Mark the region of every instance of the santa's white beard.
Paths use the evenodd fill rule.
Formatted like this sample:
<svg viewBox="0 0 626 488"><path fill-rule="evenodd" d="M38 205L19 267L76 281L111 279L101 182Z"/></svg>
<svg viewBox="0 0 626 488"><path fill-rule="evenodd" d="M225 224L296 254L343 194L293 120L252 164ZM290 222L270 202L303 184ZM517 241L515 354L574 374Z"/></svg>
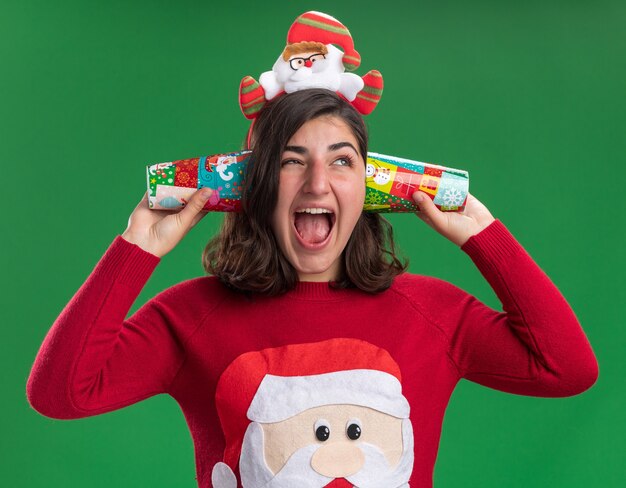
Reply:
<svg viewBox="0 0 626 488"><path fill-rule="evenodd" d="M324 88L333 91L338 91L340 86L340 73L336 73L325 71L317 73L312 71L311 68L299 68L284 84L285 92L290 93L301 90L311 88Z"/></svg>
<svg viewBox="0 0 626 488"><path fill-rule="evenodd" d="M291 488L295 486L299 488L322 488L334 479L319 474L311 466L311 459L316 450L323 446L319 444L313 444L300 449L290 456L285 465L274 475L265 462L263 446L263 429L258 423L254 422L249 425L244 438L240 463L240 471L243 488ZM390 467L383 453L377 446L363 442L358 444L359 448L363 451L365 459L363 466L357 473L345 478L357 488L406 488L413 468L413 436L412 427L409 419L404 419L402 426L403 450L400 460L395 467Z"/></svg>
<svg viewBox="0 0 626 488"><path fill-rule="evenodd" d="M293 70L290 66L288 61L283 60L282 54L277 60L273 67L277 82L282 85L285 92L290 93L301 90L315 87L318 88L325 88L332 91L338 91L341 84L341 76L345 69L342 63L343 52L331 45L327 45L328 51L323 60L318 61L311 67L302 67L297 70Z"/></svg>

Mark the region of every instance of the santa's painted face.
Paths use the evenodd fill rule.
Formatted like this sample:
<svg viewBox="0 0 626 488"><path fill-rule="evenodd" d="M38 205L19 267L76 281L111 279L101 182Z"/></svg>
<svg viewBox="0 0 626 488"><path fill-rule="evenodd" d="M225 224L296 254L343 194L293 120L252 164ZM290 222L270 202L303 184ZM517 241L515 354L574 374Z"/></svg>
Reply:
<svg viewBox="0 0 626 488"><path fill-rule="evenodd" d="M295 416L281 422L266 424L252 423L244 439L242 463L244 486L256 487L255 481L246 482L253 472L255 479L263 480L263 486L267 488L289 486L308 488L321 488L327 486L368 488L384 486L390 488L402 487L408 480L412 470L413 456L412 433L409 420L397 418L370 408L353 405L327 405L309 409Z"/></svg>
<svg viewBox="0 0 626 488"><path fill-rule="evenodd" d="M341 255L361 214L365 195L365 174L363 158L358 151L358 143L351 129L342 119L334 116L322 116L307 122L291 137L282 155L277 203L272 218L272 228L279 247L289 262L296 270L301 281L331 281L337 278L341 265Z"/></svg>
<svg viewBox="0 0 626 488"><path fill-rule="evenodd" d="M274 65L273 70L279 83L284 86L285 91L289 93L308 88L325 88L334 91L338 91L341 83L341 75L345 69L342 64L343 52L331 45L327 45L328 53L324 55L314 51L295 54L286 61L280 56Z"/></svg>

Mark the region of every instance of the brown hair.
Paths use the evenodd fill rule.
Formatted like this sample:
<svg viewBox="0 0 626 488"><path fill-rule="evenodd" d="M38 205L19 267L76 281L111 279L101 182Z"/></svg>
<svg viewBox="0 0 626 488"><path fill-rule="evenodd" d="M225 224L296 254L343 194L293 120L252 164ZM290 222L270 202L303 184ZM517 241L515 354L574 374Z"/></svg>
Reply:
<svg viewBox="0 0 626 488"><path fill-rule="evenodd" d="M297 272L281 252L271 229L271 219L278 197L280 159L285 147L292 136L304 123L317 117L329 115L341 118L351 129L358 143L360 155L365 159L367 154L367 130L361 116L350 103L332 91L321 89L307 89L278 97L268 103L260 113L252 129L251 142L252 155L247 168L242 200L243 212L226 214L220 232L209 241L203 253L202 262L206 272L218 277L226 285L242 292L255 292L267 295L278 295L294 288L298 280ZM387 289L395 277L406 269L408 263L399 259L396 255L392 228L388 221L378 214L362 213L342 254L341 276L331 286L338 288L356 287L366 292L375 293Z"/></svg>
<svg viewBox="0 0 626 488"><path fill-rule="evenodd" d="M297 43L287 44L283 52L282 56L284 61L288 61L291 56L295 54L299 54L309 52L318 52L325 55L329 52L327 48L323 43L317 42L313 42L303 41Z"/></svg>

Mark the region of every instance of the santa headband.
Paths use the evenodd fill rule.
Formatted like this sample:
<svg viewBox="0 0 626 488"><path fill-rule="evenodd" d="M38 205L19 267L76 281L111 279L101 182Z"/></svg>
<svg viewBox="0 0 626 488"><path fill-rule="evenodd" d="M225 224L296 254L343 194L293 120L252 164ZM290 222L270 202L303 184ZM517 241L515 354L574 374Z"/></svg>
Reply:
<svg viewBox="0 0 626 488"><path fill-rule="evenodd" d="M383 77L377 70L371 70L362 77L352 73L345 73L345 70L352 71L359 67L361 60L360 54L356 51L352 37L348 29L334 17L320 12L310 11L299 16L290 27L287 36L287 45L276 61L271 71L263 72L257 82L252 76L245 76L240 83L239 94L240 108L247 119L255 119L266 103L278 96L309 88L324 88L335 92L347 100L363 115L371 113L378 103L383 92Z"/></svg>
<svg viewBox="0 0 626 488"><path fill-rule="evenodd" d="M281 421L317 406L347 404L365 406L401 418L408 418L410 407L401 390L401 376L399 367L387 351L362 340L343 338L338 338L315 343L297 344L245 353L234 360L222 374L217 385L216 405L226 442L224 461L234 472L237 466L245 433L251 422L270 423Z"/></svg>

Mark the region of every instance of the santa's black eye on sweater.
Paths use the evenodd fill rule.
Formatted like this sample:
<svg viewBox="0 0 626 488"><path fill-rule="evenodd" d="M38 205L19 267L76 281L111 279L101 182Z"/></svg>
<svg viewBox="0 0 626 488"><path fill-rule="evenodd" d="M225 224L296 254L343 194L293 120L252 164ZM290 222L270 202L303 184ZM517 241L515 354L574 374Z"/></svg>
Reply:
<svg viewBox="0 0 626 488"><path fill-rule="evenodd" d="M330 434L330 429L326 426L321 426L316 429L316 435L317 439L321 441L325 441L329 438Z"/></svg>
<svg viewBox="0 0 626 488"><path fill-rule="evenodd" d="M346 431L347 436L352 440L354 440L358 439L361 435L361 429L360 425L356 422L349 422Z"/></svg>
<svg viewBox="0 0 626 488"><path fill-rule="evenodd" d="M316 422L314 427L315 429L315 435L318 440L323 442L327 440L330 436L330 428L329 423L325 420L321 419Z"/></svg>

